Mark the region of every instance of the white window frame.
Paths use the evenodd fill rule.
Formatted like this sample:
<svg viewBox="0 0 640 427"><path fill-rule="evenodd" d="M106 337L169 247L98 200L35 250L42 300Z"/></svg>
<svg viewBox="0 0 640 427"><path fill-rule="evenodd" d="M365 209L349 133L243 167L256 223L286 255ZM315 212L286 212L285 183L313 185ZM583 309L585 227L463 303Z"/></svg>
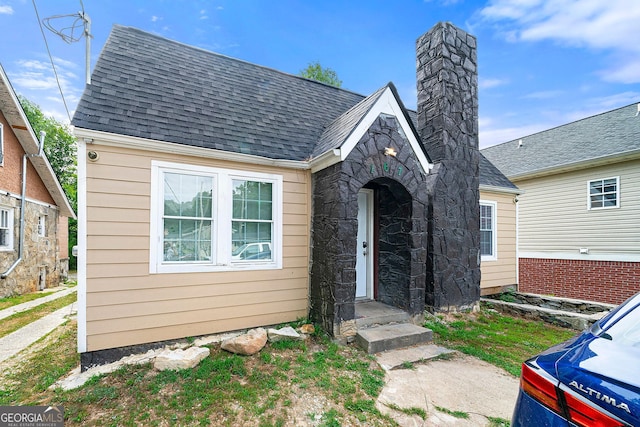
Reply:
<svg viewBox="0 0 640 427"><path fill-rule="evenodd" d="M46 237L46 215L40 215L38 218L38 227L37 232L38 230L38 236L42 237Z"/></svg>
<svg viewBox="0 0 640 427"><path fill-rule="evenodd" d="M3 125L4 124L0 123L0 167L3 167L4 165L5 152L4 147L4 138Z"/></svg>
<svg viewBox="0 0 640 427"><path fill-rule="evenodd" d="M480 206L486 206L491 207L492 213L491 229L492 233L492 254L488 255L481 255L481 261L495 261L498 259L498 255L497 236L498 232L497 225L497 202L493 201L480 200Z"/></svg>
<svg viewBox="0 0 640 427"><path fill-rule="evenodd" d="M587 210L598 210L613 209L620 208L620 176L613 176L615 177L600 178L587 181ZM612 206L592 207L591 202L591 184L595 182L603 182L607 180L611 180L616 179L616 205Z"/></svg>
<svg viewBox="0 0 640 427"><path fill-rule="evenodd" d="M14 251L14 210L15 209L3 206L0 206L0 228L8 230L8 237L6 245L0 245L0 251L4 252L7 251ZM2 217L6 211L6 219L7 223L5 228L2 223L3 221Z"/></svg>
<svg viewBox="0 0 640 427"><path fill-rule="evenodd" d="M281 175L236 170L159 161L153 160L151 171L150 247L150 274L257 270L282 269L282 232L283 228L282 193L282 184L283 180ZM212 260L177 263L164 262L163 239L164 231L162 217L164 206L164 181L163 176L164 172L183 174L190 174L210 176L214 179L213 203L212 248ZM232 210L233 204L232 183L233 179L267 182L272 183L273 228L272 233L272 260L231 260L232 246Z"/></svg>

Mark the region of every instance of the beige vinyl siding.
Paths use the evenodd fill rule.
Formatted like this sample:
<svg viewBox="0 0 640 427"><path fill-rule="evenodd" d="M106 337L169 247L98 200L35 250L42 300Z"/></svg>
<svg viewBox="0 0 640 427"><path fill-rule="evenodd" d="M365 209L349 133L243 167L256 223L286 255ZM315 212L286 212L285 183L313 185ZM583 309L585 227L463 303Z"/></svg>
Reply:
<svg viewBox="0 0 640 427"><path fill-rule="evenodd" d="M606 255L620 256L622 261L626 255L640 256L640 175L640 159L616 164L597 167L539 178L514 182L526 192L520 196L519 216L520 220L519 237L521 253L529 252L580 256L579 248L589 248L589 255L584 258ZM613 177L620 177L620 208L587 209L587 183L592 180Z"/></svg>
<svg viewBox="0 0 640 427"><path fill-rule="evenodd" d="M480 191L480 200L495 202L497 205L496 209L497 221L496 227L497 245L497 259L488 261L484 260L481 263L481 293L484 295L500 291L502 287L517 284L517 278L516 227L516 204L513 202L515 194L483 191Z"/></svg>
<svg viewBox="0 0 640 427"><path fill-rule="evenodd" d="M93 144L88 149L99 152L98 162L87 162L87 252L86 256L87 306L86 319L87 351L193 336L290 321L307 315L308 299L308 285L310 204L310 172L159 153ZM149 274L151 160L283 175L283 269L230 271L200 273L175 273Z"/></svg>

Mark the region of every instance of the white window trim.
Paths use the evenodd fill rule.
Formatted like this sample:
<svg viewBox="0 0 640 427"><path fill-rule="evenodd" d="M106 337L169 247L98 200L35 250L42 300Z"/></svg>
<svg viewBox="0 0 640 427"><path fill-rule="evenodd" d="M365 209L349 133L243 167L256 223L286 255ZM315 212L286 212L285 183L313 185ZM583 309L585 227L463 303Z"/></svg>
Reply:
<svg viewBox="0 0 640 427"><path fill-rule="evenodd" d="M46 231L46 216L41 214L38 218L38 236L41 237L45 237L47 236Z"/></svg>
<svg viewBox="0 0 640 427"><path fill-rule="evenodd" d="M282 269L282 242L283 220L282 204L283 198L282 179L281 175L236 170L159 161L152 161L151 176L150 242L150 274L257 270ZM213 261L209 263L200 262L167 264L163 262L162 238L163 232L162 212L164 203L162 173L166 171L185 174L200 174L214 177L214 203L212 236L214 243L212 250ZM232 237L231 233L232 203L232 179L249 180L257 180L273 183L272 199L273 207L273 225L272 260L232 261L231 256Z"/></svg>
<svg viewBox="0 0 640 427"><path fill-rule="evenodd" d="M8 222L7 227L9 231L9 236L7 244L8 245L0 246L0 252L8 252L14 250L14 237L15 232L14 227L14 209L10 207L0 206L0 210L7 211L7 216Z"/></svg>
<svg viewBox="0 0 640 427"><path fill-rule="evenodd" d="M587 210L598 210L615 209L620 208L620 198L621 194L620 187L620 176L613 176L615 177L600 178L592 179L587 181ZM597 181L602 181L609 180L614 178L616 181L616 206L591 207L591 198L590 187L592 182Z"/></svg>
<svg viewBox="0 0 640 427"><path fill-rule="evenodd" d="M4 124L0 123L0 167L3 167L4 165L5 152L4 147L4 136L3 125Z"/></svg>
<svg viewBox="0 0 640 427"><path fill-rule="evenodd" d="M481 255L481 261L498 261L498 251L497 238L498 230L497 223L498 225L497 216L497 202L494 201L480 200L480 205L491 206L492 208L492 241L493 255Z"/></svg>

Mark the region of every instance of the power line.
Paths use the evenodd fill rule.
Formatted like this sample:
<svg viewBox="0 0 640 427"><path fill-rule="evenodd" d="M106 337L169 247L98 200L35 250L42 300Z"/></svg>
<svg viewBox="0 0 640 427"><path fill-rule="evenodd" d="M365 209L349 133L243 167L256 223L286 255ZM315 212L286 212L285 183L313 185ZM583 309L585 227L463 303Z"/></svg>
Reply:
<svg viewBox="0 0 640 427"><path fill-rule="evenodd" d="M71 118L70 114L63 92L58 75L49 47L44 31L39 15L36 4L35 0L32 0L32 2L38 22L44 41L46 48L53 70L54 74L64 106L69 120L71 123Z"/></svg>

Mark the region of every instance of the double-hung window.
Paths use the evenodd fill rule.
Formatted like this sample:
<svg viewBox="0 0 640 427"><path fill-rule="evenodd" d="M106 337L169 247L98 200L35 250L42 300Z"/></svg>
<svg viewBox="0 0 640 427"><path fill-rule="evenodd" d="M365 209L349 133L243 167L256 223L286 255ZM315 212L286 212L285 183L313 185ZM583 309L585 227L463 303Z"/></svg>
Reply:
<svg viewBox="0 0 640 427"><path fill-rule="evenodd" d="M588 200L587 205L589 210L593 209L614 208L619 207L620 193L619 177L613 177L611 178L592 180L588 182Z"/></svg>
<svg viewBox="0 0 640 427"><path fill-rule="evenodd" d="M152 165L152 188L150 273L223 271L246 269L270 269L282 267L282 177L277 175L154 161Z"/></svg>
<svg viewBox="0 0 640 427"><path fill-rule="evenodd" d="M8 208L0 207L0 251L6 251L13 250L13 209Z"/></svg>
<svg viewBox="0 0 640 427"><path fill-rule="evenodd" d="M497 260L497 247L496 230L496 202L480 201L480 245L481 259L485 261L490 260Z"/></svg>

